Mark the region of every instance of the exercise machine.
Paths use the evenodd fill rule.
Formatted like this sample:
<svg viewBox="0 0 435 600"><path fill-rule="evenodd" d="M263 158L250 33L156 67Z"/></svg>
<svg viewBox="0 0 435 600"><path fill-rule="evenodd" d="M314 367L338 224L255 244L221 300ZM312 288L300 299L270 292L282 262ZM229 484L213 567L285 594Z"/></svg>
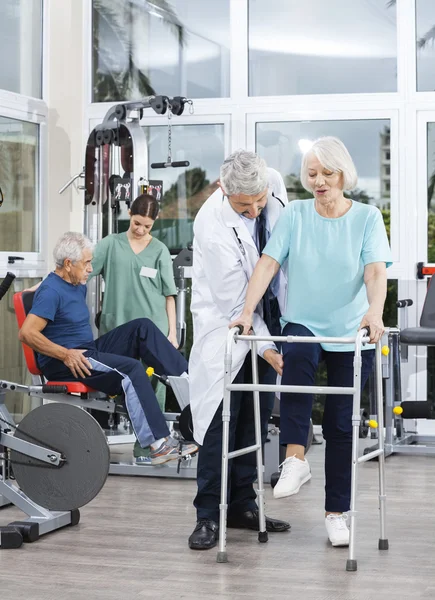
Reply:
<svg viewBox="0 0 435 600"><path fill-rule="evenodd" d="M28 413L19 424L15 423L6 406L5 400L7 391L26 393L30 396L56 400L67 392L68 386L63 383L49 382L28 386L0 379L0 506L6 506L11 503L27 515L27 519L13 522L0 529L0 548L19 548L23 542L34 542L42 535L69 525L76 525L80 519L79 508L92 500L99 492L105 483L109 469L109 449L105 436L95 419L79 407L71 404L53 403L42 405ZM14 274L8 273L0 287L0 299L5 295L15 278Z"/></svg>

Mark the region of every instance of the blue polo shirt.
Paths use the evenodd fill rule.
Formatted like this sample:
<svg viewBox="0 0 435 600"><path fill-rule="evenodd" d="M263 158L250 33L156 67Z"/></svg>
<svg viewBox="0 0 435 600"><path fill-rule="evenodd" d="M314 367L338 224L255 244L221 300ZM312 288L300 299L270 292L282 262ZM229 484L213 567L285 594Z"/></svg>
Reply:
<svg viewBox="0 0 435 600"><path fill-rule="evenodd" d="M31 313L48 321L47 325L42 332L50 341L68 349L75 348L87 348L94 347L93 335L89 320L90 316L86 301L86 285L74 285L67 282L55 273L50 273L37 290L34 297ZM52 358L37 353L38 366L42 369Z"/></svg>
<svg viewBox="0 0 435 600"><path fill-rule="evenodd" d="M280 322L283 326L289 322L305 325L315 336L330 337L355 337L361 321L369 306L364 279L364 267L373 262L385 262L388 268L391 264L391 253L381 213L376 207L354 201L347 213L338 218L325 218L316 211L314 199L291 201L283 212L273 231L264 251L281 265L288 259L288 284L286 309ZM352 345L322 344L323 349L330 351L349 351L353 349Z"/></svg>

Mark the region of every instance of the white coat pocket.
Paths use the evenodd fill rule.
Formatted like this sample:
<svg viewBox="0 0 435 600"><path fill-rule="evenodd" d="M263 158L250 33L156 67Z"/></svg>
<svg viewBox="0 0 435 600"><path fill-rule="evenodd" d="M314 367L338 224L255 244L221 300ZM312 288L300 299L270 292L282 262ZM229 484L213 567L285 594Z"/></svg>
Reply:
<svg viewBox="0 0 435 600"><path fill-rule="evenodd" d="M143 277L147 277L150 278L155 279L157 274L157 269L154 269L149 267L143 266L140 271L140 275Z"/></svg>

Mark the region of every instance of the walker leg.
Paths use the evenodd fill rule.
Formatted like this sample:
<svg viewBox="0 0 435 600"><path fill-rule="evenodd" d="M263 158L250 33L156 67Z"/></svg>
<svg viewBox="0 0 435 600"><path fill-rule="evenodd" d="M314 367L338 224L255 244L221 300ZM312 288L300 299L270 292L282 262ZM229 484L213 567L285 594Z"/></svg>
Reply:
<svg viewBox="0 0 435 600"><path fill-rule="evenodd" d="M226 540L227 512L228 506L227 501L228 479L228 465L229 443L229 430L230 414L231 392L227 389L227 384L231 382L231 355L225 357L225 366L224 393L222 415L223 428L222 435L222 453L221 476L221 501L219 507L220 512L219 529L219 537L217 559L217 563L224 563L228 561L226 549Z"/></svg>
<svg viewBox="0 0 435 600"><path fill-rule="evenodd" d="M385 451L384 428L383 405L382 375L381 354L381 342L378 342L376 349L376 375L377 397L377 401L379 441L379 449L383 451L378 458L379 486L380 531L380 536L378 544L379 550L388 550L389 544L386 533L386 504L385 481ZM388 414L387 412L387 418L390 418Z"/></svg>
<svg viewBox="0 0 435 600"><path fill-rule="evenodd" d="M266 528L264 493L264 478L262 450L262 435L261 428L260 405L260 394L257 390L253 392L254 414L255 436L255 443L257 447L256 453L257 473L257 498L259 514L259 526L258 541L265 544L268 540L268 534ZM258 385L259 382L257 356L257 344L253 343L251 355L252 357L252 366L253 384Z"/></svg>
<svg viewBox="0 0 435 600"><path fill-rule="evenodd" d="M361 347L356 347L355 351L354 366L354 387L353 404L352 427L352 455L351 478L351 496L349 516L350 518L349 553L346 565L346 571L357 571L357 562L355 552L356 526L356 506L358 466L359 432L360 420L361 376L361 366L362 362L361 353Z"/></svg>

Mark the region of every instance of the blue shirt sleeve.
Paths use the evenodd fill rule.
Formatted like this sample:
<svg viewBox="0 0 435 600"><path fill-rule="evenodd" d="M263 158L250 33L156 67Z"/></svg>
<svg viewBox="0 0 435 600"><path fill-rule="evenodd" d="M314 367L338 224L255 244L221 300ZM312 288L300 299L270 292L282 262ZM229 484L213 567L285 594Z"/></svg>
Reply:
<svg viewBox="0 0 435 600"><path fill-rule="evenodd" d="M376 208L373 212L364 237L362 252L361 256L364 266L377 262L385 262L388 269L392 264L392 257L386 231L381 212Z"/></svg>
<svg viewBox="0 0 435 600"><path fill-rule="evenodd" d="M33 314L49 321L54 321L55 316L60 304L59 294L55 290L48 286L41 286L37 291L35 295L32 307L29 314Z"/></svg>
<svg viewBox="0 0 435 600"><path fill-rule="evenodd" d="M263 253L269 256L275 260L281 265L284 263L288 256L290 247L292 225L293 221L293 215L290 203L284 210L274 228L270 238L263 251Z"/></svg>

